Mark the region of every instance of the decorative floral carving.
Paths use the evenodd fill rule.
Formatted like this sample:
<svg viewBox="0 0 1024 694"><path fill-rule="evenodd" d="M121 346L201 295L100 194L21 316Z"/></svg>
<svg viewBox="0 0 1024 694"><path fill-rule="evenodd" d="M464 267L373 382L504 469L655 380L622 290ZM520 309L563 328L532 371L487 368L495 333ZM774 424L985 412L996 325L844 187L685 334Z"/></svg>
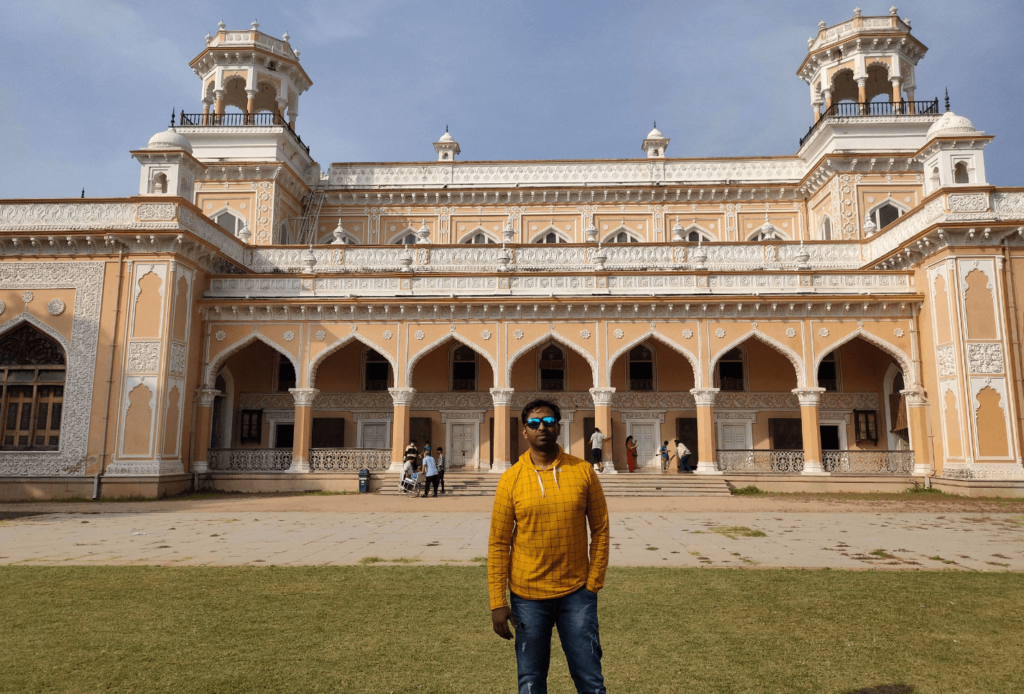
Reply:
<svg viewBox="0 0 1024 694"><path fill-rule="evenodd" d="M226 335L225 331L221 330L218 330L215 334L215 339L220 342L224 341L226 339Z"/></svg>
<svg viewBox="0 0 1024 694"><path fill-rule="evenodd" d="M513 334L515 339L520 340L524 337L524 332L521 330L516 329Z"/></svg>
<svg viewBox="0 0 1024 694"><path fill-rule="evenodd" d="M829 332L828 328L824 327L823 327L818 330L820 337L828 337L830 333Z"/></svg>
<svg viewBox="0 0 1024 694"><path fill-rule="evenodd" d="M127 369L128 373L155 373L157 370L157 365L160 352L160 343L156 341L151 341L147 342L133 342L129 343L127 363Z"/></svg>
<svg viewBox="0 0 1024 694"><path fill-rule="evenodd" d="M489 340L491 337L491 331L487 330L483 330L481 333L481 338L484 340Z"/></svg>
<svg viewBox="0 0 1024 694"><path fill-rule="evenodd" d="M787 337L792 338L796 336L796 329L791 327L786 329L785 333Z"/></svg>
<svg viewBox="0 0 1024 694"><path fill-rule="evenodd" d="M61 315L65 310L65 305L64 301L58 298L54 298L47 304L47 309L50 315L57 316Z"/></svg>
<svg viewBox="0 0 1024 694"><path fill-rule="evenodd" d="M688 329L684 329L682 334L685 340L686 339L691 339L693 336L693 332L692 330L687 328Z"/></svg>
<svg viewBox="0 0 1024 694"><path fill-rule="evenodd" d="M178 343L172 343L170 348L169 371L175 375L184 375L187 365L187 349L186 345Z"/></svg>
<svg viewBox="0 0 1024 694"><path fill-rule="evenodd" d="M894 334L897 338L901 338L903 337L905 333L903 329L901 328L897 328L894 330Z"/></svg>
<svg viewBox="0 0 1024 694"><path fill-rule="evenodd" d="M940 378L955 376L956 372L955 366L954 351L953 346L948 346L937 348L937 361Z"/></svg>
<svg viewBox="0 0 1024 694"><path fill-rule="evenodd" d="M616 329L613 334L616 339L621 339L624 337L624 333L622 329Z"/></svg>
<svg viewBox="0 0 1024 694"><path fill-rule="evenodd" d="M721 339L725 337L726 333L724 329L722 328L718 328L715 332L716 337Z"/></svg>
<svg viewBox="0 0 1024 694"><path fill-rule="evenodd" d="M283 336L284 340L288 342L292 341L294 339L295 335L293 331L289 330L283 334Z"/></svg>
<svg viewBox="0 0 1024 694"><path fill-rule="evenodd" d="M391 340L393 336L393 334L391 330L387 330L383 331L382 335L385 340Z"/></svg>
<svg viewBox="0 0 1024 694"><path fill-rule="evenodd" d="M358 331L359 327L358 325L353 324L351 327L351 331L352 333L356 333Z"/></svg>
<svg viewBox="0 0 1024 694"><path fill-rule="evenodd" d="M417 330L414 335L415 339L419 340L423 340L425 336L425 332L421 330Z"/></svg>
<svg viewBox="0 0 1024 694"><path fill-rule="evenodd" d="M589 339L591 337L591 333L589 330L585 329L581 330L580 334L581 338L585 339Z"/></svg>
<svg viewBox="0 0 1024 694"><path fill-rule="evenodd" d="M323 330L318 330L315 334L315 338L319 341L324 341L327 333ZM388 335L385 339L390 339Z"/></svg>
<svg viewBox="0 0 1024 694"><path fill-rule="evenodd" d="M974 193L970 194L950 194L948 197L948 205L951 212L978 212L987 211L989 207L986 194L981 193Z"/></svg>
<svg viewBox="0 0 1024 694"><path fill-rule="evenodd" d="M1004 359L1001 345L997 343L968 343L967 348L968 366L971 373L985 374L990 373L1002 373L1004 369Z"/></svg>
<svg viewBox="0 0 1024 694"><path fill-rule="evenodd" d="M22 299L26 304L31 302L34 298L33 292L29 291L24 291L21 296Z"/></svg>

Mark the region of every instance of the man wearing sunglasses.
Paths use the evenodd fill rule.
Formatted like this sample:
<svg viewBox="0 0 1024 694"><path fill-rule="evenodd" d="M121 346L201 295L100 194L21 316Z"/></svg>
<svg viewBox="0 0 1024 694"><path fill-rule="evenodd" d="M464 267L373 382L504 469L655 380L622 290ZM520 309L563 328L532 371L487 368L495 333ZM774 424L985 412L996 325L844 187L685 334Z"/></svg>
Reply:
<svg viewBox="0 0 1024 694"><path fill-rule="evenodd" d="M604 494L596 473L588 461L566 454L558 445L561 415L557 404L535 399L522 409L522 433L530 447L511 468L504 472L497 486L489 538L488 578L493 630L504 639L512 639L509 620L514 628L519 693L546 694L552 627L556 627L577 692L604 693L597 611L597 592L602 588L609 555L609 524Z"/></svg>

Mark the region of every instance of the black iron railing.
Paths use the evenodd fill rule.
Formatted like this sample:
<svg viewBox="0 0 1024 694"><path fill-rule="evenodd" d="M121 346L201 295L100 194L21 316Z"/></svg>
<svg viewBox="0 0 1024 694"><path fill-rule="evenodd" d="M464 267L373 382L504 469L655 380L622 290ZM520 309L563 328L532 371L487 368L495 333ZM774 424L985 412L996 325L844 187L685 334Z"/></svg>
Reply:
<svg viewBox="0 0 1024 694"><path fill-rule="evenodd" d="M829 118L837 117L882 116L890 116L928 114L939 114L939 103L937 98L932 101L910 101L894 102L890 101L868 102L841 102L833 104L823 112L819 120L812 125L805 136L800 139L800 147L804 144L816 130Z"/></svg>
<svg viewBox="0 0 1024 694"><path fill-rule="evenodd" d="M230 113L220 114L186 113L182 111L179 120L180 126L201 127L207 126L214 127L269 126L277 126L284 127L304 150L309 154L310 148L302 140L300 136L293 130L287 120L278 113L271 112L249 113Z"/></svg>

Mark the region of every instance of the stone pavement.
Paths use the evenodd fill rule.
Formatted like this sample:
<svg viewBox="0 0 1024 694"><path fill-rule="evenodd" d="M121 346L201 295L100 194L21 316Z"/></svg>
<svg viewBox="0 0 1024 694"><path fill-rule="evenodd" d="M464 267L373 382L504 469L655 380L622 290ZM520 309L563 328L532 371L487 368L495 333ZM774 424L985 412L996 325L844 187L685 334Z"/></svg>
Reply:
<svg viewBox="0 0 1024 694"><path fill-rule="evenodd" d="M343 513L247 510L244 504L231 511L174 510L162 511L44 512L33 505L7 505L8 519L0 522L0 564L61 565L267 566L337 565L375 562L374 558L424 564L471 564L485 558L489 519L488 512L354 511ZM631 566L885 569L1024 570L1024 515L1019 513L725 512L612 511L612 566Z"/></svg>

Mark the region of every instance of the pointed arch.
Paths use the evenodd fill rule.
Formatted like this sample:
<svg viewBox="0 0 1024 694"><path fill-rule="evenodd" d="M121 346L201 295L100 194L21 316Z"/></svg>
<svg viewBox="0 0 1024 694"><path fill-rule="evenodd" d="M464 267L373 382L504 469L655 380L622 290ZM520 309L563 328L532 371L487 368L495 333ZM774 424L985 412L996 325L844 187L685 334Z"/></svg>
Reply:
<svg viewBox="0 0 1024 694"><path fill-rule="evenodd" d="M342 237L344 245L360 245L360 240L352 234L346 230L343 229ZM333 244L335 239L334 235L334 231L333 229L320 236L317 242L318 245L326 245Z"/></svg>
<svg viewBox="0 0 1024 694"><path fill-rule="evenodd" d="M554 234L557 240L553 243L572 243L572 240L564 233L552 225L550 225L536 234L534 236L530 243L538 244L543 243L552 243L544 240L549 234Z"/></svg>
<svg viewBox="0 0 1024 694"><path fill-rule="evenodd" d="M511 376L513 367L520 357L532 349L548 342L554 342L563 347L573 350L585 359L591 367L593 387L600 387L599 370L596 359L582 348L549 328L549 331L520 348L507 359L506 365L504 387L511 383Z"/></svg>
<svg viewBox="0 0 1024 694"><path fill-rule="evenodd" d="M714 354L710 361L710 373L713 373L718 360L725 354L749 339L754 338L773 348L788 358L794 367L796 373L798 386L806 383L804 366L803 361L799 354L782 343L756 329L753 329L724 347Z"/></svg>
<svg viewBox="0 0 1024 694"><path fill-rule="evenodd" d="M415 243L416 231L411 225L407 227L391 237L387 243L390 245L401 245ZM411 234L414 238L414 240L410 241L405 240Z"/></svg>
<svg viewBox="0 0 1024 694"><path fill-rule="evenodd" d="M498 244L499 242L492 234L481 226L479 226L464 235L458 243L461 244L474 244L474 238L479 234L483 234L486 239L484 243L491 244Z"/></svg>
<svg viewBox="0 0 1024 694"><path fill-rule="evenodd" d="M449 340L455 340L468 347L486 359L492 368L492 381L496 381L492 387L498 387L496 382L499 371L497 361L483 349L455 331L451 331L439 339L432 342L411 357L408 363L403 381L405 387L411 387L415 365L425 356Z"/></svg>
<svg viewBox="0 0 1024 694"><path fill-rule="evenodd" d="M608 233L603 239L602 243L642 243L643 239L634 231L625 226L621 226ZM628 237L629 241L621 242L614 240L620 233L625 233Z"/></svg>
<svg viewBox="0 0 1024 694"><path fill-rule="evenodd" d="M322 362L329 356L353 341L357 341L375 351L388 361L396 380L398 372L398 361L384 349L358 332L352 332L344 337L320 350L309 361L309 367L307 375L308 388L314 388L317 370Z"/></svg>
<svg viewBox="0 0 1024 694"><path fill-rule="evenodd" d="M900 349L888 342L858 327L857 329L835 343L831 348L815 358L813 371L814 385L817 386L817 369L824 357L840 347L858 337L878 348L896 360L904 375L905 384L908 388L918 383L913 368L911 359Z"/></svg>
<svg viewBox="0 0 1024 694"><path fill-rule="evenodd" d="M0 325L0 337L23 324L27 323L41 332L48 337L58 342L65 354L65 365L66 369L70 369L71 363L71 347L69 341L59 332L28 313L22 313L6 323Z"/></svg>
<svg viewBox="0 0 1024 694"><path fill-rule="evenodd" d="M717 237L709 230L695 222L684 228L683 235L684 240L695 242L690 240L690 235L695 233L704 241L712 242L715 241Z"/></svg>
<svg viewBox="0 0 1024 694"><path fill-rule="evenodd" d="M256 340L261 341L289 360L295 369L297 380L301 373L299 362L296 358L262 333L254 331L236 342L223 351L211 362L206 367L204 378L204 382L207 388L214 388L217 374L230 357Z"/></svg>
<svg viewBox="0 0 1024 694"><path fill-rule="evenodd" d="M635 347L650 339L654 339L681 354L689 363L694 373L696 387L700 387L701 382L701 370L699 361L695 355L678 343L660 333L655 329L651 329L643 335L628 343L611 354L607 361L606 383L611 383L612 368L618 359Z"/></svg>

